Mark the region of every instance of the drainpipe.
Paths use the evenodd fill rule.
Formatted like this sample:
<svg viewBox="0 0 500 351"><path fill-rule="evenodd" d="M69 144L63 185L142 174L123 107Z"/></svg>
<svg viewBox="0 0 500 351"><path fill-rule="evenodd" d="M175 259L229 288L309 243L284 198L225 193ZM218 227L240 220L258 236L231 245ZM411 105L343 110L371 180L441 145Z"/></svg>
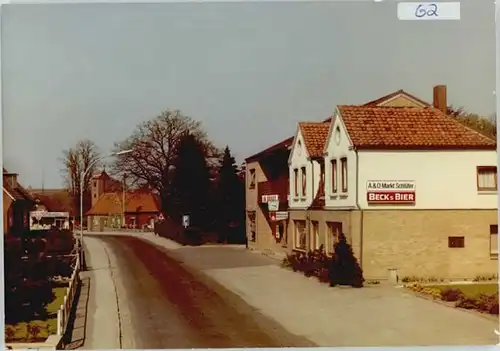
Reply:
<svg viewBox="0 0 500 351"><path fill-rule="evenodd" d="M310 211L310 207L312 204L313 199L314 201L314 161L311 157L310 159L311 165L311 204L308 206L307 211L307 223L308 231L307 229L308 235L308 247L310 251L312 249L311 240L311 228ZM307 190L307 186L306 184L306 188Z"/></svg>
<svg viewBox="0 0 500 351"><path fill-rule="evenodd" d="M359 203L359 156L358 151L354 148L356 160L356 195L355 193L356 199L356 205L358 209L359 211L360 209L360 252L359 263L362 270L363 268L363 247L364 225L364 212L361 207Z"/></svg>

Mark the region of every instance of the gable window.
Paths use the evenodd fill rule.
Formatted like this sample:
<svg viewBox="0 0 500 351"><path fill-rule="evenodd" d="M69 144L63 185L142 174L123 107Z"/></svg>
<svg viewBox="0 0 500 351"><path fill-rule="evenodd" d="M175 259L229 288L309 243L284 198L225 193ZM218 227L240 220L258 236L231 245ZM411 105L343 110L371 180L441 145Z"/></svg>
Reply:
<svg viewBox="0 0 500 351"><path fill-rule="evenodd" d="M327 234L325 240L325 252L328 254L332 254L334 251L334 246L338 241L340 237L340 235L342 231L342 222L328 222L326 223L327 227Z"/></svg>
<svg viewBox="0 0 500 351"><path fill-rule="evenodd" d="M295 249L304 250L306 249L306 222L301 220L297 220L295 221L294 222L295 232L294 245Z"/></svg>
<svg viewBox="0 0 500 351"><path fill-rule="evenodd" d="M294 174L294 195L296 198L299 194L298 193L298 177L299 177L298 173L298 169L295 169L293 170Z"/></svg>
<svg viewBox="0 0 500 351"><path fill-rule="evenodd" d="M348 189L347 168L347 158L345 157L343 158L341 158L341 181L342 191L343 193L347 193Z"/></svg>
<svg viewBox="0 0 500 351"><path fill-rule="evenodd" d="M497 181L497 166L477 166L477 187L478 191L497 191L498 186Z"/></svg>
<svg viewBox="0 0 500 351"><path fill-rule="evenodd" d="M490 254L491 258L498 258L498 225L496 224L494 225L490 225Z"/></svg>
<svg viewBox="0 0 500 351"><path fill-rule="evenodd" d="M306 173L306 167L302 167L301 169L302 187L302 196L306 196L306 188L307 184Z"/></svg>
<svg viewBox="0 0 500 351"><path fill-rule="evenodd" d="M451 248L464 248L465 246L465 240L464 236L452 236L448 237L448 247Z"/></svg>
<svg viewBox="0 0 500 351"><path fill-rule="evenodd" d="M337 185L338 183L337 178L338 180L337 161L336 159L332 159L331 162L331 192L333 193L337 193L338 189L338 187Z"/></svg>
<svg viewBox="0 0 500 351"><path fill-rule="evenodd" d="M310 241L311 239L311 246L310 244L311 249L319 249L320 245L321 245L319 233L319 222L317 221L313 221L311 222L312 230L312 235Z"/></svg>
<svg viewBox="0 0 500 351"><path fill-rule="evenodd" d="M256 178L256 174L255 169L250 169L249 172L250 175L249 180L250 178L249 185L249 189L254 189L255 187Z"/></svg>
<svg viewBox="0 0 500 351"><path fill-rule="evenodd" d="M247 213L248 217L248 221L250 236L250 241L255 242L256 242L256 211L248 211Z"/></svg>

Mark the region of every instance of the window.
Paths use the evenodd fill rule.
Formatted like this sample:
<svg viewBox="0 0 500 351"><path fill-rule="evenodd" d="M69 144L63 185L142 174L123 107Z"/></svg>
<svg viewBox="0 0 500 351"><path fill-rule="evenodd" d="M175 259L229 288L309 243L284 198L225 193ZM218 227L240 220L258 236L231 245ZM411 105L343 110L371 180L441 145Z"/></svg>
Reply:
<svg viewBox="0 0 500 351"><path fill-rule="evenodd" d="M462 236L452 236L448 237L448 247L451 248L464 248L465 244L465 238Z"/></svg>
<svg viewBox="0 0 500 351"><path fill-rule="evenodd" d="M497 258L498 256L498 225L490 225L490 256Z"/></svg>
<svg viewBox="0 0 500 351"><path fill-rule="evenodd" d="M287 233L287 228L286 221L282 221L284 220L280 221L279 221L276 227L276 232L279 233L280 241L282 245L282 247L287 247L287 240L288 242Z"/></svg>
<svg viewBox="0 0 500 351"><path fill-rule="evenodd" d="M305 250L306 248L306 222L304 221L300 221L296 220L298 221L294 221L295 233L295 245L294 245L296 249Z"/></svg>
<svg viewBox="0 0 500 351"><path fill-rule="evenodd" d="M306 188L307 184L306 173L306 167L302 167L301 169L302 187L302 196L306 196Z"/></svg>
<svg viewBox="0 0 500 351"><path fill-rule="evenodd" d="M249 172L249 189L254 189L255 187L256 178L256 174L255 169L250 169Z"/></svg>
<svg viewBox="0 0 500 351"><path fill-rule="evenodd" d="M315 249L319 249L319 248L321 244L319 236L319 222L317 221L312 221L311 223L312 229L311 234L312 232L311 243L311 248Z"/></svg>
<svg viewBox="0 0 500 351"><path fill-rule="evenodd" d="M347 193L348 189L347 170L347 158L343 157L345 158L341 158L341 179L342 191L343 193Z"/></svg>
<svg viewBox="0 0 500 351"><path fill-rule="evenodd" d="M294 196L298 197L298 169L294 169Z"/></svg>
<svg viewBox="0 0 500 351"><path fill-rule="evenodd" d="M331 162L331 192L333 193L337 193L337 188L338 180L337 182L338 177L337 172L337 161L336 159L332 159Z"/></svg>
<svg viewBox="0 0 500 351"><path fill-rule="evenodd" d="M334 245L339 239L340 235L342 232L342 223L340 222L327 222L327 235L325 239L325 251L328 253L333 253L334 249Z"/></svg>
<svg viewBox="0 0 500 351"><path fill-rule="evenodd" d="M478 191L497 191L497 166L477 166L477 187Z"/></svg>

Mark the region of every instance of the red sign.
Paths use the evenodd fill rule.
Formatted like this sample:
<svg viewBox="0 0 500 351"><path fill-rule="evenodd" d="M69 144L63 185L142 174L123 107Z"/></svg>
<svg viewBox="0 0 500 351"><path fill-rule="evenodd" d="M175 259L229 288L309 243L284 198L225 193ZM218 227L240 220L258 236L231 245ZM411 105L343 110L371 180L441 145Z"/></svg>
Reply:
<svg viewBox="0 0 500 351"><path fill-rule="evenodd" d="M397 191L393 192L389 191L390 192L367 192L367 199L368 203L385 204L411 204L415 203L416 199L415 192L413 191Z"/></svg>
<svg viewBox="0 0 500 351"><path fill-rule="evenodd" d="M276 221L276 212L270 212L269 217L270 215L270 220L272 221Z"/></svg>

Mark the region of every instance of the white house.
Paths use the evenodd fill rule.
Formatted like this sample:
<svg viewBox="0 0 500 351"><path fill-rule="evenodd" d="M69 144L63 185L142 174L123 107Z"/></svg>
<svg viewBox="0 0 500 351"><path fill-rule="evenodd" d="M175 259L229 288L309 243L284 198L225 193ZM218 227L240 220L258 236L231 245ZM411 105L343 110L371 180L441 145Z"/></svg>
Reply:
<svg viewBox="0 0 500 351"><path fill-rule="evenodd" d="M289 184L290 188L289 207L290 211L308 209L312 204L320 188L321 181L324 176L323 149L329 130L330 120L323 122L300 122L298 126L290 154L289 159Z"/></svg>
<svg viewBox="0 0 500 351"><path fill-rule="evenodd" d="M296 215L292 218L297 238L301 238L301 228L305 227L306 248L314 248L310 243L320 241L331 251L340 231L346 235L367 277L382 279L389 277L414 275L453 278L471 278L475 275L497 273L497 168L496 141L470 129L433 107L418 108L402 107L338 106L332 119L324 149L325 179L324 185L325 199L323 209L308 209L303 216Z"/></svg>

